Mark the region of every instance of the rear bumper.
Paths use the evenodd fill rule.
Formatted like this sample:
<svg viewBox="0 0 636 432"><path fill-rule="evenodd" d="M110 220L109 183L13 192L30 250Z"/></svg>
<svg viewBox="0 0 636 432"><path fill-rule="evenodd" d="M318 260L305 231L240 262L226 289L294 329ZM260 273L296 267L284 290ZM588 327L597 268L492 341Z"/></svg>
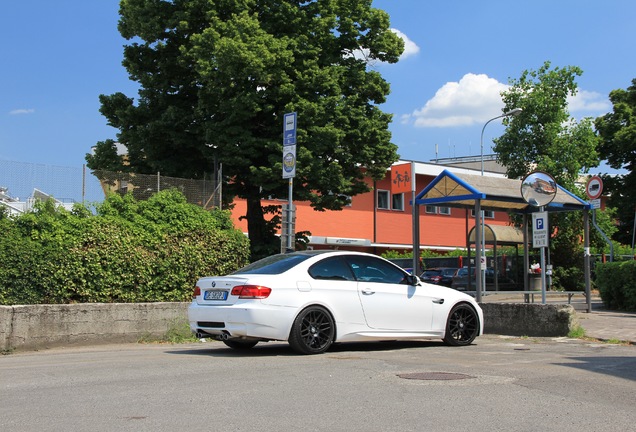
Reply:
<svg viewBox="0 0 636 432"><path fill-rule="evenodd" d="M244 305L212 306L206 305L199 305L193 301L188 309L188 317L190 328L193 333L202 332L212 335L220 335L225 334L231 337L241 337L287 341L296 311L292 308L279 306L263 305L259 303Z"/></svg>

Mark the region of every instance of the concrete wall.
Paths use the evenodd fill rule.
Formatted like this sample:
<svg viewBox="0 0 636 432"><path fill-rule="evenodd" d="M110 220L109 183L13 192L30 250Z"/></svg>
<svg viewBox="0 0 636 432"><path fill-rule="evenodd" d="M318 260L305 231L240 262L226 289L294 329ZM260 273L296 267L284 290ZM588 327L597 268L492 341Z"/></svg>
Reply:
<svg viewBox="0 0 636 432"><path fill-rule="evenodd" d="M480 303L484 313L484 333L518 336L553 337L566 336L574 328L579 325L574 308L570 305L564 304L544 304L508 303Z"/></svg>
<svg viewBox="0 0 636 432"><path fill-rule="evenodd" d="M136 342L144 336L162 337L176 321L186 320L188 303L99 304L92 304L4 306L0 306L0 350L32 350L58 346L91 345L105 343ZM485 333L518 336L566 336L576 323L575 313L572 306L555 304L543 305L537 304L483 303L485 326Z"/></svg>
<svg viewBox="0 0 636 432"><path fill-rule="evenodd" d="M56 346L89 345L104 343L134 342L145 336L162 337L177 320L186 320L188 303L156 303L110 304L97 303L93 304L0 306L0 350L18 349L22 350L39 349Z"/></svg>

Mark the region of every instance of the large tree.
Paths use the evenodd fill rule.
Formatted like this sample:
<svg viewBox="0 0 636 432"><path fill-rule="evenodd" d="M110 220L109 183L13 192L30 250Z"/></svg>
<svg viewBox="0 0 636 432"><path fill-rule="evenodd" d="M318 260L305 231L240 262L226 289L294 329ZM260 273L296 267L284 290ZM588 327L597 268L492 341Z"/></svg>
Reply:
<svg viewBox="0 0 636 432"><path fill-rule="evenodd" d="M633 237L634 221L636 206L636 79L632 79L632 84L627 90L619 89L611 91L609 96L613 106L613 111L603 116L596 118L595 125L601 140L599 151L603 159L607 160L609 166L615 169L626 170L625 174L604 176L604 187L609 198L609 205L617 209L618 229L613 238L624 244L631 244Z"/></svg>
<svg viewBox="0 0 636 432"><path fill-rule="evenodd" d="M583 191L575 184L581 174L600 163L597 151L598 139L592 127L591 119L586 118L577 122L569 115L567 98L577 95L576 77L583 73L579 67L551 68L550 62L545 62L538 70L524 71L519 79L510 79L510 87L501 94L505 105L504 113L518 107L523 110L519 116L504 120L508 126L504 134L495 140L494 150L500 162L506 167L508 178L521 178L533 171L544 171L553 176L558 184L581 196ZM582 250L579 239L582 233L582 217L569 212L550 216L550 225L559 234L551 240L550 246L557 284L570 289L582 288Z"/></svg>
<svg viewBox="0 0 636 432"><path fill-rule="evenodd" d="M537 70L524 71L519 79L510 79L510 86L502 95L505 106L504 113L518 107L523 110L521 114L510 120L504 120L508 125L504 135L494 140L495 144L493 148L499 160L507 169L507 175L511 178L521 178L533 170L542 170L552 175L562 186L573 190L580 174L599 164L599 157L597 151L598 139L593 131L591 119L585 118L577 122L570 115L568 109L568 97L576 96L577 90L576 77L582 74L581 69L573 66L562 68L557 67L552 69L550 62L546 62Z"/></svg>
<svg viewBox="0 0 636 432"><path fill-rule="evenodd" d="M247 220L254 258L270 251L258 250L264 245L271 245L273 238L260 201L266 197L287 198L287 182L282 180L282 144L283 114L297 111L297 170L294 185L294 200L309 200L316 210L343 208L350 197L370 190L363 177L380 178L397 158L397 147L391 143L388 127L392 117L378 108L389 93L389 85L378 72L369 67L369 60L395 63L403 50L403 42L389 27L389 17L385 12L371 7L371 0L121 0L119 31L130 43L124 47L124 64L131 78L141 86L137 100L120 93L100 96L101 110L110 125L118 129L117 141L128 148L127 170L142 173L161 172L170 176L197 178L210 171L215 158L223 164L223 174L230 179L223 194L244 198L247 203ZM107 154L101 159L112 162L112 142L106 141L97 144L95 156L87 157L90 169L99 169L100 153Z"/></svg>

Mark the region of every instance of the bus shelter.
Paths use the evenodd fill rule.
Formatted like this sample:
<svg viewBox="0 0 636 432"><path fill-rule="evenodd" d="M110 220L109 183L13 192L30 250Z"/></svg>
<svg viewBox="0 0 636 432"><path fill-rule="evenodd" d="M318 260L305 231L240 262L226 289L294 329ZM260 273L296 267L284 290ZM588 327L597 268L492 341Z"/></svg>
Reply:
<svg viewBox="0 0 636 432"><path fill-rule="evenodd" d="M524 244L529 245L528 219L540 208L527 203L521 192L522 180L499 177L454 173L444 170L416 195L412 203L415 208L413 214L419 216L419 205L430 205L474 209L476 227L483 226L482 210L503 211L522 215L523 220L522 225ZM584 260L585 288L587 300L587 311L591 312L590 254L589 249L590 236L589 229L589 216L590 204L557 184L553 201L541 209L546 212L579 211L583 212L584 232L583 240L585 253ZM482 230L477 228L474 232L475 256L482 257ZM529 269L529 247L524 247L524 266ZM419 217L413 217L413 231L419 235ZM476 276L476 286L481 287L482 271L477 271ZM419 241L413 241L414 256L419 256ZM528 291L529 279L526 271L524 281L524 289ZM481 288L476 290L477 301L481 301Z"/></svg>
<svg viewBox="0 0 636 432"><path fill-rule="evenodd" d="M515 262L516 266L524 266L525 264L519 263L518 259L519 253L519 245L523 245L526 240L523 231L515 226L491 225L484 223L483 238L483 244L488 245L492 245L493 253L493 264L494 278L493 283L495 291L499 291L500 275L498 247L503 246L511 246L515 248ZM477 226L473 226L469 231L466 240L466 245L468 260L469 274L472 272L470 268L472 245L476 245ZM506 272L501 276L510 277ZM516 268L515 275L520 271ZM502 263L505 268L505 262ZM515 277L515 283L518 282Z"/></svg>

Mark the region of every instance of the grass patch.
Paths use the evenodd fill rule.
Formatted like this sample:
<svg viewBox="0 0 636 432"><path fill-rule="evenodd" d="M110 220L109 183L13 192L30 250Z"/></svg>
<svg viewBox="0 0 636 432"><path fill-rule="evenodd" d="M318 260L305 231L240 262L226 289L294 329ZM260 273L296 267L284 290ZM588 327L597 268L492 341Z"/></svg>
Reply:
<svg viewBox="0 0 636 432"><path fill-rule="evenodd" d="M579 339L581 339L586 337L585 329L583 327L579 326L574 326L570 331L567 336L570 338Z"/></svg>
<svg viewBox="0 0 636 432"><path fill-rule="evenodd" d="M571 330L568 334L568 338L580 339L593 342L610 344L619 345L630 345L631 343L614 338L605 340L591 337L587 336L585 330L581 326L577 326Z"/></svg>
<svg viewBox="0 0 636 432"><path fill-rule="evenodd" d="M155 337L148 333L140 337L138 341L140 343L173 343L173 344L198 342L200 340L191 332L188 321L184 318L177 318L170 322L168 329L164 335L160 337Z"/></svg>

